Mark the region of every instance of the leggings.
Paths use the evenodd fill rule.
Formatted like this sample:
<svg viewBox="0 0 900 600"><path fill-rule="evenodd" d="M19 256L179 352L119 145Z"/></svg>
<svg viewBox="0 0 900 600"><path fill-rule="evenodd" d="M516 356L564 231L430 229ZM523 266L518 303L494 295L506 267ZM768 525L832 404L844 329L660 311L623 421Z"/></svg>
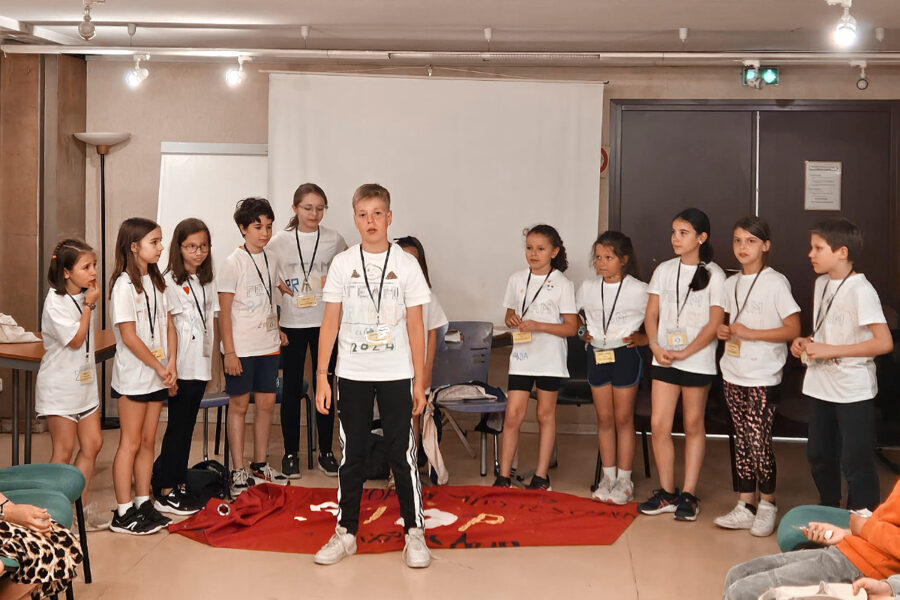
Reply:
<svg viewBox="0 0 900 600"><path fill-rule="evenodd" d="M738 386L723 380L723 393L732 418L735 435L736 468L738 479L738 493L754 493L758 487L762 494L771 494L775 493L776 471L776 463L772 445L772 427L775 414L775 405L771 400L772 388L764 386L756 387Z"/></svg>
<svg viewBox="0 0 900 600"><path fill-rule="evenodd" d="M300 392L304 372L307 348L309 348L314 374L317 368L318 353L319 327L301 328L291 328L283 327L282 331L286 334L289 344L281 348L284 387L281 408L281 425L284 442L285 454L298 454L300 446L301 408ZM328 414L315 413L320 452L331 452L333 443L334 417L334 403ZM334 371L336 352L333 352L329 365L329 373ZM311 398L315 398L316 382L317 378L313 375Z"/></svg>

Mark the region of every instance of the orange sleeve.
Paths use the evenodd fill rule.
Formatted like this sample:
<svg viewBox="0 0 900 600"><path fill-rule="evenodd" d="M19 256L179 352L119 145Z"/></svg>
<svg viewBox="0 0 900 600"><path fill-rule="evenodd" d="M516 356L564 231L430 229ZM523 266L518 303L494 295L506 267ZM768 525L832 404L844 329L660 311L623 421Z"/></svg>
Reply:
<svg viewBox="0 0 900 600"><path fill-rule="evenodd" d="M860 536L869 543L877 548L884 553L896 559L900 559L900 527L893 523L879 519L875 517L871 517L866 520L860 532Z"/></svg>

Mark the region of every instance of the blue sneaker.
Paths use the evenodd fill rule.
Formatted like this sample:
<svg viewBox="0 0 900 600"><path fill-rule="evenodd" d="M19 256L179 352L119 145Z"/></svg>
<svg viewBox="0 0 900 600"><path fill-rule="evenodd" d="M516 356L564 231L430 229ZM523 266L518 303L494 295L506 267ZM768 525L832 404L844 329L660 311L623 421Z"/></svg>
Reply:
<svg viewBox="0 0 900 600"><path fill-rule="evenodd" d="M677 487L674 493L668 492L661 488L655 490L650 498L638 506L638 511L647 515L656 515L664 513L675 512L677 503L679 499Z"/></svg>

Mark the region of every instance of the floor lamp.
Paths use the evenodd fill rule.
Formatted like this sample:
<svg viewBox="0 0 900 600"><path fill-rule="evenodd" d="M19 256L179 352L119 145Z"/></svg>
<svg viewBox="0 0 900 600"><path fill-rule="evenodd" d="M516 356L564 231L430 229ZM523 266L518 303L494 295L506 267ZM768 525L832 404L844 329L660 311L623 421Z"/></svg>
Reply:
<svg viewBox="0 0 900 600"><path fill-rule="evenodd" d="M111 147L129 139L131 134L123 132L83 132L74 134L75 137L86 144L95 146L100 159L100 173L101 177L100 196L100 206L101 228L100 236L101 262L101 329L106 329L107 310L106 243L106 206L105 183L105 157ZM119 427L119 420L115 417L107 417L106 404L106 362L101 363L101 425L103 429L114 429Z"/></svg>

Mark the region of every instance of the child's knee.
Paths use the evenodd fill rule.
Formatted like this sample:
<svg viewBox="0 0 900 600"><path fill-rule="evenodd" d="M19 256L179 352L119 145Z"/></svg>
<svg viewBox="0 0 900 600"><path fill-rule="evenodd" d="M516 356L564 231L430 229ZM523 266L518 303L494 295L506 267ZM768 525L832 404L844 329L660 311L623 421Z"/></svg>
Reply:
<svg viewBox="0 0 900 600"><path fill-rule="evenodd" d="M538 421L542 424L550 424L555 423L556 417L556 406L551 407L547 408L538 407L537 413L537 417Z"/></svg>
<svg viewBox="0 0 900 600"><path fill-rule="evenodd" d="M96 458L103 446L103 439L102 435L89 435L79 440L80 446L80 453L81 453L90 458Z"/></svg>

